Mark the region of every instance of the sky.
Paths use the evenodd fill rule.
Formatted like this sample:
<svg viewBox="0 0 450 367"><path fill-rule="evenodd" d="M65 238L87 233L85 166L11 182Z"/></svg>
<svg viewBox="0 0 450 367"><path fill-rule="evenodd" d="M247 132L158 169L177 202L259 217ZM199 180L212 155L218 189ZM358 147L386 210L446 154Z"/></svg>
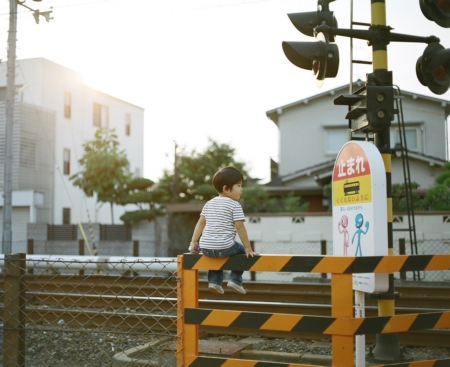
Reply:
<svg viewBox="0 0 450 367"><path fill-rule="evenodd" d="M317 0L44 0L38 2L26 0L25 6L43 11L52 10L52 19L48 24L42 16L38 25L29 10L19 5L17 43L17 59L43 57L82 74L87 85L145 109L144 148L144 176L156 181L161 177L164 169L173 169L175 144L189 151L195 149L200 152L208 146L209 138L235 148L237 160L245 162L251 176L267 181L270 177L270 159L278 160L279 138L278 127L265 116L267 111L346 84L350 82L350 40L344 37L335 37L341 57L337 78L327 79L319 90L312 72L295 67L285 57L280 44L284 41L315 41L296 30L286 14L316 10ZM439 37L443 46L450 49L450 29L443 28L423 17L418 0L386 0L387 23L397 33ZM450 101L450 92L437 96L419 83L415 73L416 60L427 46L423 43L391 43L388 47L388 69L393 72L394 84L405 90ZM9 10L9 2L4 0L0 6L0 58L6 63ZM340 28L350 28L351 0L337 0L329 5L336 17ZM370 23L370 0L353 0L354 21ZM354 59L371 60L371 50L366 41L354 40ZM353 80L362 79L372 71L370 66L354 65Z"/></svg>

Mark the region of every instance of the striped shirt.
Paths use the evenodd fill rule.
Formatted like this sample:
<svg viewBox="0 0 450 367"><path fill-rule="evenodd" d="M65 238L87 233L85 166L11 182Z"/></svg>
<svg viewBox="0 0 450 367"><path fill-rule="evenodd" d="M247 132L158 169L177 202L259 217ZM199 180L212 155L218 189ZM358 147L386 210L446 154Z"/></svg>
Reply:
<svg viewBox="0 0 450 367"><path fill-rule="evenodd" d="M206 224L199 242L201 248L212 249L225 249L234 245L236 233L235 221L246 220L241 205L236 201L227 197L217 196L206 203L200 215L205 217L206 221Z"/></svg>

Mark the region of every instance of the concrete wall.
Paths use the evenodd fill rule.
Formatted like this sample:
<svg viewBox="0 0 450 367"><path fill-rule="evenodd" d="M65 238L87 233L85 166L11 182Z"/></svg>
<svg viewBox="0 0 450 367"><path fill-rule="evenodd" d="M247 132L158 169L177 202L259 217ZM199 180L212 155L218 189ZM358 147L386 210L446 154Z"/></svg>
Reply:
<svg viewBox="0 0 450 367"><path fill-rule="evenodd" d="M246 223L249 239L254 242L256 252L263 254L314 255L320 255L322 248L321 241L326 241L325 248L326 254L333 255L332 213L314 214L297 213L289 214L283 214L274 215L260 214L248 215ZM394 255L399 254L399 239L404 238L406 243L405 254L419 253L417 254L427 254L450 253L450 212L415 214L415 222L417 242L417 250L411 245L408 228L408 217L404 214L397 214L393 216L393 223ZM259 272L255 275L257 280L272 281L293 281L303 279L320 278L322 274L302 273L279 273ZM420 272L420 279L426 281L450 281L450 275L448 271ZM408 271L406 275L408 280L414 279L414 274ZM244 279L250 280L250 272L244 272ZM400 274L394 274L395 279L399 278Z"/></svg>
<svg viewBox="0 0 450 367"><path fill-rule="evenodd" d="M93 255L94 244L100 256L133 256L133 241L139 241L139 256L146 257L164 257L168 256L168 239L167 220L163 217L152 222L142 221L133 225L132 234L132 241L100 241L100 224L96 223L89 225L86 223L81 224L83 231L78 228L77 240L86 239L84 249L84 255ZM34 240L34 254L46 254L79 255L78 241L47 241L47 223L27 223L27 238ZM25 243L22 242L13 244L12 253L23 252L27 252L27 247Z"/></svg>

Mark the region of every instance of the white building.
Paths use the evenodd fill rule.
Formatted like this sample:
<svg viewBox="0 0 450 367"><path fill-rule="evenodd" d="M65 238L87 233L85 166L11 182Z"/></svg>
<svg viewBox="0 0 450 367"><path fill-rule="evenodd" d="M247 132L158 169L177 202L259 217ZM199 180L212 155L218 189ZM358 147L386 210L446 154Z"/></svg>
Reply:
<svg viewBox="0 0 450 367"><path fill-rule="evenodd" d="M98 205L95 198L87 198L81 189L73 186L68 177L80 170L78 161L84 153L82 144L93 139L96 130L101 127L115 130L120 144L119 148L125 152L130 163L130 170L137 178L143 174L143 144L144 112L142 108L88 87L84 83L81 75L60 65L43 58L35 58L16 61L16 95L14 111L13 186L12 243L26 241L26 224L41 222L56 224L72 224L92 222L111 224L110 204ZM6 63L0 63L0 191L3 191L5 154L4 149L5 129ZM122 224L119 218L126 210L120 206L114 206L114 224ZM3 207L3 197L0 197L0 207ZM3 222L2 211L0 215L1 224Z"/></svg>

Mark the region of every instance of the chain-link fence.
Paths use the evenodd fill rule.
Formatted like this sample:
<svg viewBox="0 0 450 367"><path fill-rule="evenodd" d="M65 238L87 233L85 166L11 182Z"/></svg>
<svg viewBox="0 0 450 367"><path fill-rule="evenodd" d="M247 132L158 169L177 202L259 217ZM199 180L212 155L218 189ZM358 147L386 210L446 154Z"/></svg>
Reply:
<svg viewBox="0 0 450 367"><path fill-rule="evenodd" d="M254 242L254 247L255 251L261 254L320 255L333 255L333 242L331 241L278 242L262 242ZM395 255L404 254L408 255L417 254L427 254L431 255L436 254L450 254L450 241L436 240L424 240L418 241L416 245L411 245L409 240L400 239L395 241L393 251ZM265 272L252 273L244 272L244 280L251 280L281 282L302 281L315 280L328 277L330 275L309 273L287 273ZM394 273L394 279L403 280L419 281L438 282L450 282L449 273L445 271L429 271L425 272L416 272Z"/></svg>
<svg viewBox="0 0 450 367"><path fill-rule="evenodd" d="M176 276L177 260L173 258L145 258L108 256L43 255L17 254L0 258L2 323L0 330L0 367L7 366L48 367L52 366L79 367L106 366L119 367L152 366L171 367L176 365L177 281ZM261 254L330 255L333 247L330 241L306 242L255 242L255 250ZM416 247L410 246L409 242L400 240L394 243L394 254L450 254L450 243L440 240L419 242ZM245 272L244 276L247 280L282 282L307 281L313 278L327 278L329 274L260 272ZM447 271L428 271L417 274L410 272L394 274L395 279L431 282L450 282ZM205 277L207 272L201 272L200 277Z"/></svg>
<svg viewBox="0 0 450 367"><path fill-rule="evenodd" d="M160 254L156 254L154 241L145 241L141 240L127 241L98 241L94 243L89 241L81 240L74 241L48 240L36 240L30 239L27 241L17 241L12 243L11 253L43 254L46 255L83 255L94 256L98 255L107 256L139 256L148 257L167 256Z"/></svg>
<svg viewBox="0 0 450 367"><path fill-rule="evenodd" d="M73 367L112 366L174 366L175 354L173 347L176 335L177 302L176 259L144 259L130 261L116 258L99 258L95 261L79 258L33 257L18 254L5 256L0 265L2 272L1 303L3 314L0 343L0 353L3 357L0 366L52 367L57 366Z"/></svg>

